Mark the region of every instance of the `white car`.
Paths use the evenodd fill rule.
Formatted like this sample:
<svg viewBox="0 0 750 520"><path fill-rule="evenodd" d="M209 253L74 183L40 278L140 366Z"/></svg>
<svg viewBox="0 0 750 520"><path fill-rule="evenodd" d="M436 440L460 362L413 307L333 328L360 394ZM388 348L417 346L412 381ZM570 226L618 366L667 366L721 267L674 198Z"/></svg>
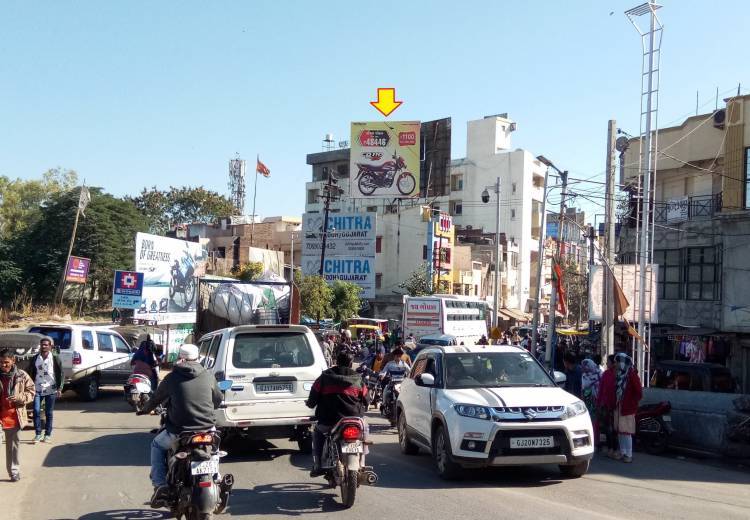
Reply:
<svg viewBox="0 0 750 520"><path fill-rule="evenodd" d="M511 346L442 346L427 348L418 354L408 378L403 381L397 406L399 443L403 453L413 455L421 448L432 454L441 478L456 478L462 468L548 464L558 464L564 476L576 478L585 475L594 452L592 424L585 403L556 385L565 381L565 374L555 373L556 382L532 356L525 351Z"/></svg>
<svg viewBox="0 0 750 520"><path fill-rule="evenodd" d="M300 451L311 452L310 428L314 421L313 412L305 403L314 382L328 366L323 352L310 328L298 325L243 325L219 330L203 335L198 342L201 364L219 380L232 380L231 389L225 392L224 406L216 412L217 426L225 435L251 439L271 439L284 438L297 441Z"/></svg>

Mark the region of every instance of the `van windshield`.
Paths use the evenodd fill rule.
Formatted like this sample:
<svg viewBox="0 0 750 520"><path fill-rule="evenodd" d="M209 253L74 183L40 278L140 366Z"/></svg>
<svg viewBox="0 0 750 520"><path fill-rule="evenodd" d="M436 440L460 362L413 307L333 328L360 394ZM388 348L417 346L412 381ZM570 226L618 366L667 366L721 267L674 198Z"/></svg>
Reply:
<svg viewBox="0 0 750 520"><path fill-rule="evenodd" d="M71 330L66 328L56 327L31 327L28 332L34 333L38 333L49 337L53 340L54 346L62 350L66 350L70 348L71 342Z"/></svg>
<svg viewBox="0 0 750 520"><path fill-rule="evenodd" d="M312 350L304 333L288 332L275 332L238 334L235 338L232 359L233 366L240 369L308 367L313 365L314 359Z"/></svg>

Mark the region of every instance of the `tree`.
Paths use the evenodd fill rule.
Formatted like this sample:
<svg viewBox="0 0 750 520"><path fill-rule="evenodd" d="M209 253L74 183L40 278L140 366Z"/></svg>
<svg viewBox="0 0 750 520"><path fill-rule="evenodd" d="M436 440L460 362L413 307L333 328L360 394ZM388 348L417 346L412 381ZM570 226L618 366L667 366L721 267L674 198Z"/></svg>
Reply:
<svg viewBox="0 0 750 520"><path fill-rule="evenodd" d="M321 276L316 275L302 276L299 286L301 305L301 314L316 319L320 319L331 314L331 305L333 298L333 292L331 288Z"/></svg>
<svg viewBox="0 0 750 520"><path fill-rule="evenodd" d="M568 313L569 318L577 325L588 320L588 288L586 276L582 273L578 263L568 257L562 262L563 278L563 284L565 291L567 301Z"/></svg>
<svg viewBox="0 0 750 520"><path fill-rule="evenodd" d="M174 224L199 222L204 223L210 223L221 217L232 216L235 212L234 207L228 198L213 191L207 190L202 187L171 187L167 190L158 190L155 186L150 189L143 189L140 195L130 199L135 206L144 214L148 221L150 232L164 235Z"/></svg>
<svg viewBox="0 0 750 520"><path fill-rule="evenodd" d="M423 296L432 294L429 277L428 267L428 263L423 263L410 274L408 278L399 284L399 287L407 291L410 296Z"/></svg>
<svg viewBox="0 0 750 520"><path fill-rule="evenodd" d="M240 280L248 282L256 279L262 275L264 270L263 262L246 262L246 263L238 265L232 268L232 274Z"/></svg>
<svg viewBox="0 0 750 520"><path fill-rule="evenodd" d="M361 302L360 297L361 287L351 282L347 282L336 280L333 284L332 288L333 298L331 304L335 321L342 321L357 315L360 308Z"/></svg>

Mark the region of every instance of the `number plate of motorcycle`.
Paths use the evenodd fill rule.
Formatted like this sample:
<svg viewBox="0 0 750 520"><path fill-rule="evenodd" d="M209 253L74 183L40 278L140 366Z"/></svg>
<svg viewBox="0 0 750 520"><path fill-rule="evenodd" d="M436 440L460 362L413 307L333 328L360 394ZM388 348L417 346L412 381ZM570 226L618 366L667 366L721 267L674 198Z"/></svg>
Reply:
<svg viewBox="0 0 750 520"><path fill-rule="evenodd" d="M341 446L341 453L363 453L363 442L358 440L354 442L344 443Z"/></svg>
<svg viewBox="0 0 750 520"><path fill-rule="evenodd" d="M514 438L510 438L510 448L514 449L541 448L554 447L554 437L536 437Z"/></svg>
<svg viewBox="0 0 750 520"><path fill-rule="evenodd" d="M290 383L277 383L265 384L259 383L255 385L256 393L291 393L293 389L293 385L290 381Z"/></svg>
<svg viewBox="0 0 750 520"><path fill-rule="evenodd" d="M215 457L210 460L198 462L191 462L191 474L194 475L217 474L219 470L219 461L218 457Z"/></svg>

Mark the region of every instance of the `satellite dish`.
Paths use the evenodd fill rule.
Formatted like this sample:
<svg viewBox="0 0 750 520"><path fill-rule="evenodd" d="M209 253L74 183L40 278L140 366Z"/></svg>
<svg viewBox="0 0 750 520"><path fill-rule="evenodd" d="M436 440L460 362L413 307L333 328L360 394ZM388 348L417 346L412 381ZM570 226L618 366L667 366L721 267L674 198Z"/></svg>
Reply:
<svg viewBox="0 0 750 520"><path fill-rule="evenodd" d="M615 147L617 151L622 152L626 151L629 147L629 142L628 138L624 136L621 136L617 138Z"/></svg>

